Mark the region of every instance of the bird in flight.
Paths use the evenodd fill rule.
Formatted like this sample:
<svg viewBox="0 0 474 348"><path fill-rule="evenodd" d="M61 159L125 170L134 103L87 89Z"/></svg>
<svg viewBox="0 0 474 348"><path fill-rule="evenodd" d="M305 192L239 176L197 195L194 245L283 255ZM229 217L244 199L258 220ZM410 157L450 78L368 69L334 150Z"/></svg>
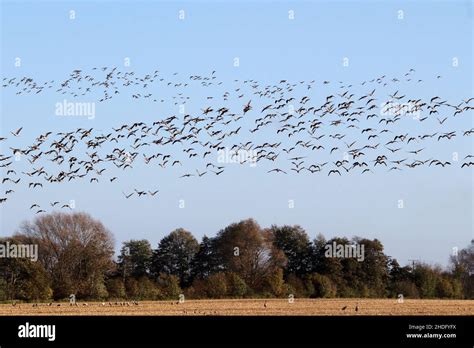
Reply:
<svg viewBox="0 0 474 348"><path fill-rule="evenodd" d="M112 67L99 67L88 73L83 69L75 69L65 81L50 80L43 84L27 77L23 79L3 78L3 88L13 88L22 93L44 93L50 88L57 88L57 94L74 97L99 94L100 103L128 93L131 100L167 103L177 106L196 101L188 88L205 88L204 100L195 108L150 121L140 120L113 125L109 130L86 127L67 129L56 132L48 131L38 135L25 145L21 127L11 132L12 137L1 137L0 141L5 142L6 153L0 152L0 166L6 174L2 179L6 195L15 195L12 185L28 185L29 189L41 188L47 185L73 181L100 184L108 180L99 180L100 176L107 176L109 182L118 183L122 173L134 170L136 166L171 171L179 167L185 168L186 173L178 177L199 179L211 172L218 176L224 172L224 167L218 167L212 160L213 154L231 149L236 155L228 157L229 161L242 165L250 161L240 158L239 152L252 153L253 163L271 164L271 169L265 172L297 175L325 173L329 176L351 175L355 172L365 174L386 168L383 172L397 172L418 167L439 168L453 167L451 159L433 155L449 141L456 142L456 136L460 131L464 138L474 135L474 130L457 121L473 110L473 97L450 101L441 95L422 97L413 92L403 93L400 82L402 77L388 78L384 75L358 84L339 83L340 91L323 93L333 85L328 79L320 82L321 100L313 99L305 92L316 85L316 81L295 81L278 79L274 82L264 84L255 79L237 80L223 92L213 93L223 83L214 71L210 76L193 75L185 82L177 80L177 75L166 78L157 71L142 75ZM404 128L402 116L424 114L417 125L427 130L419 132L410 127ZM135 193L138 197L155 196L160 191L145 188L123 195L129 200ZM170 96L154 96L156 86L167 88L172 92ZM411 69L406 75L418 86L423 86L423 80L414 78L415 70ZM313 156L318 156L324 164L304 164ZM473 163L466 157L460 167L469 168ZM402 153L410 153L410 162L397 156ZM323 171L325 163L332 163L333 167ZM33 204L30 209L42 210L39 205ZM283 152L293 157L287 159L280 156ZM242 106L231 101L248 101ZM50 207L58 207L62 203L52 202ZM200 161L208 161L203 171ZM413 142L419 148L414 150L409 147ZM396 91L385 96L387 88ZM374 163L369 169L367 163Z"/></svg>
<svg viewBox="0 0 474 348"><path fill-rule="evenodd" d="M23 128L24 127L21 127L16 130L16 131L10 133L14 136L17 137L18 137Z"/></svg>

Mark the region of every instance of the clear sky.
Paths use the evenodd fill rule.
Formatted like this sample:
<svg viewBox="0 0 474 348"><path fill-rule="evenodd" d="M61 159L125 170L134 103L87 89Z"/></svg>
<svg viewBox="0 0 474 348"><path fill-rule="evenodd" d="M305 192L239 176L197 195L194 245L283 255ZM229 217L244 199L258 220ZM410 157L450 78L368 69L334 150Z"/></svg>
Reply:
<svg viewBox="0 0 474 348"><path fill-rule="evenodd" d="M190 98L186 112L197 114L207 105L206 95L222 96L222 91L240 86L234 80L254 79L262 84L272 84L284 79L294 82L316 80L316 87L305 93L320 103L328 94L339 92L336 80L359 85L353 89L361 94L371 90L360 87L360 82L384 75L401 78L411 68L415 70L414 78L423 80L422 84L404 83L377 90L386 95L398 90L412 98L429 98L438 95L454 104L473 96L473 5L472 1L203 1L174 2L150 1L1 1L1 77L31 77L38 81L63 80L75 69L87 71L99 65L144 75L158 69L164 79L188 83L190 75L209 75L214 69L222 86L219 90L193 85L185 91ZM379 238L385 246L386 253L406 264L412 259L445 265L453 247L465 247L473 237L473 169L461 169L459 165L450 167L426 167L400 171L379 170L370 175L273 175L266 172L273 167L228 165L224 175L177 180L184 168L164 170L153 166L138 165L113 183L106 181L95 184L76 181L30 191L26 185L15 187L15 192L1 208L1 235L11 235L23 220L34 218L29 202L75 201L77 210L86 211L103 222L115 235L118 249L123 240L147 238L155 246L163 236L178 227L186 228L199 238L204 234L211 236L230 223L252 216L264 227L274 224L300 224L313 239L316 235ZM36 95L17 96L14 89L2 88L1 135L11 138L10 132L23 126L21 137L1 144L3 154L8 153L8 146L31 144L38 135L49 130L56 132L93 127L106 133L113 127L136 121L151 122L179 113L178 107L171 102L159 103L132 99L126 92L107 102L97 104L95 119L55 116L55 104L66 98L52 90ZM459 135L452 142L427 142L430 157L450 160L454 151L463 156L474 153L472 138ZM401 131L418 135L436 131L436 124L406 121L398 126ZM160 189L159 196L125 200L121 191L131 192L133 188ZM473 110L445 126L459 132L472 128ZM152 90L157 95L171 101L173 90ZM271 133L262 132L255 141L272 141ZM16 163L18 170L31 170L29 163ZM87 102L97 101L92 94L78 99ZM240 109L244 100L228 102ZM179 10L184 10L185 20L179 20ZM16 57L21 58L21 67L14 66ZM130 57L130 67L124 67L125 57ZM179 208L179 199L185 200L185 208ZM401 198L405 202L402 210L397 205ZM288 200L294 200L294 208L289 209ZM70 10L75 11L75 19L70 19ZM294 20L288 19L291 9L294 13ZM350 65L343 66L345 56ZM323 86L324 79L333 83ZM234 66L236 56L241 64ZM460 63L453 67L454 57Z"/></svg>

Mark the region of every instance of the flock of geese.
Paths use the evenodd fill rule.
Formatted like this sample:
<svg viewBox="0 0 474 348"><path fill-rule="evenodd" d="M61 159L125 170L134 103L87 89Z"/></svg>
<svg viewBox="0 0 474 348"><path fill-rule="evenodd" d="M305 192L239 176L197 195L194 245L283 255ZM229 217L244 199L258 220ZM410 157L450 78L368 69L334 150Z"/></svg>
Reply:
<svg viewBox="0 0 474 348"><path fill-rule="evenodd" d="M229 163L218 160L218 153L227 151L234 163L257 165L270 175L313 175L340 176L350 174L368 175L378 170L390 172L414 169L418 167L433 168L458 167L465 170L474 166L474 156L469 153L460 154L458 158L433 158L433 151L450 141L474 135L474 129L459 128L458 120L473 116L474 98L470 97L453 102L438 96L424 98L405 94L401 89L409 83L422 92L423 80L415 78L415 70L411 69L401 77L381 76L354 84L326 81L291 81L284 79L272 84L264 84L256 80L235 80L230 85L218 80L215 70L208 75L193 75L182 78L177 72L167 78L158 71L142 76L102 66L88 73L75 69L65 81L36 82L33 78L3 78L2 87L13 89L17 95L40 94L50 90L67 97L80 98L84 96L103 103L121 94L155 103L161 103L179 110L155 119L121 124L105 131L90 126L56 132L48 131L40 134L26 146L14 145L29 125L24 125L0 136L0 144L7 151L0 154L3 190L0 194L0 203L6 203L17 185L26 185L31 191L41 191L45 185L80 180L91 185L101 183L118 184L121 173L143 165L159 170L171 169L178 171L177 178L186 179L223 175ZM160 188L134 188L122 191L124 199L159 196ZM44 213L50 208L72 209L70 202L53 201L47 208L31 201L30 210L37 214ZM205 95L201 110L187 112L185 107L196 89ZM22 172L17 167L18 160L26 160L30 169ZM430 83L437 83L443 77L437 76Z"/></svg>
<svg viewBox="0 0 474 348"><path fill-rule="evenodd" d="M34 308L45 307L59 307L63 306L76 307L89 307L90 305L86 302L80 304L76 302L72 303L56 303L50 302L48 303L34 303L30 306ZM139 306L139 302L135 300L131 301L122 301L108 302L104 302L93 304L90 306L111 307L116 307L120 306L122 307ZM218 314L218 311L212 311L208 312L196 309L192 310L192 314L208 315L209 314ZM13 301L10 306L14 307L21 308L21 305L15 301ZM184 314L191 314L191 309L183 309L182 312ZM340 310L344 312L348 309L349 305L344 305ZM182 303L179 301L173 301L169 304L174 305L179 305ZM354 310L356 313L359 312L359 302L355 306ZM268 301L264 301L263 306L265 310L268 308Z"/></svg>
<svg viewBox="0 0 474 348"><path fill-rule="evenodd" d="M48 303L34 303L30 306L34 308L43 307L59 307L63 306L78 307L87 307L90 305L86 302L80 304L76 302L72 303L58 303L50 302ZM107 302L102 302L97 305L104 307L108 305L109 306L128 306L126 307L133 306L138 306L139 302L135 300L131 301L123 301ZM21 308L21 306L19 302L13 301L11 304L12 307L16 307Z"/></svg>

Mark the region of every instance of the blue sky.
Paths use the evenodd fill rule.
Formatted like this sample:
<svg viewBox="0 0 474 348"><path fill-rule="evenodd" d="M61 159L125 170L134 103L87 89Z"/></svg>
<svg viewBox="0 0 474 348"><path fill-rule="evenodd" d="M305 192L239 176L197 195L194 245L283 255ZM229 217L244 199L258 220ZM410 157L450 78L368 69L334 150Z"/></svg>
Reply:
<svg viewBox="0 0 474 348"><path fill-rule="evenodd" d="M163 78L188 82L189 75L216 73L223 85L219 92L239 86L234 80L254 79L266 85L282 80L319 82L309 95L317 102L338 91L336 83L322 86L323 79L356 84L379 76L400 77L411 68L416 70L415 77L424 80L423 84L405 83L379 90L382 95L400 90L411 97L428 98L438 95L456 104L473 96L473 17L471 1L404 2L348 1L196 1L190 2L132 1L66 1L1 1L1 56L2 77L32 77L37 81L63 80L75 69L89 70L97 66L113 66L142 75L158 70ZM186 228L197 236L214 235L227 224L252 216L264 227L274 224L301 224L313 239L316 235L378 238L384 243L387 253L405 263L412 259L445 265L453 247L465 247L473 237L473 171L458 168L420 168L398 172L378 171L371 176L349 175L338 177L322 175L268 175L266 165L256 168L229 164L224 175L178 180L182 169L162 170L141 165L122 175L117 182L92 185L78 181L59 185L48 185L42 190L31 191L26 187L15 188L15 195L1 207L1 235L10 235L24 220L33 218L28 202L75 201L77 209L88 212L100 220L114 233L118 248L123 240L147 238L155 246L163 236L178 227ZM133 100L125 94L97 106L96 118L59 118L54 114L55 104L65 98L51 91L38 95L16 96L14 89L2 89L1 134L6 137L13 130L23 126L22 136L15 140L17 146L30 144L41 132L73 130L80 127L104 130L135 121L151 122L178 113L176 105ZM473 153L472 137L458 136L455 141L431 144L427 151L435 158L449 159L454 151L464 156ZM205 96L217 93L192 87L187 112L195 113L206 106ZM135 188L160 189L159 198L125 200L121 192ZM434 133L436 124L420 125L406 120L400 127L413 134ZM473 111L453 122L451 128L460 131L472 128ZM170 99L172 91L166 88L153 92ZM130 57L131 67L123 67L124 57ZM21 67L14 67L15 57L21 57ZM185 20L178 19L179 10L185 10ZM240 67L233 67L234 57L239 57ZM69 19L69 10L75 10L76 19ZM185 199L185 209L179 208L179 199ZM343 67L343 57L349 58L349 66ZM290 10L294 11L294 21L287 18ZM404 209L398 209L397 202L404 200ZM295 208L289 209L288 200L294 200ZM455 68L452 63L454 56L460 64ZM80 101L95 101L86 95ZM27 163L18 163L19 168L28 168ZM369 89L356 87L359 94ZM241 101L231 104L240 109ZM8 150L3 143L2 154Z"/></svg>

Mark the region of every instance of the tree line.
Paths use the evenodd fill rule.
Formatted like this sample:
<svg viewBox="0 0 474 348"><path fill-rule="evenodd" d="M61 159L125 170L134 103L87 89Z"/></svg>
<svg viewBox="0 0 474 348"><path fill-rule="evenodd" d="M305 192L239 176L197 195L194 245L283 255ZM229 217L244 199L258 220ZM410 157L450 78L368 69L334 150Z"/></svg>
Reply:
<svg viewBox="0 0 474 348"><path fill-rule="evenodd" d="M405 298L449 298L474 299L474 242L450 257L449 267L445 269L419 262L413 265L401 266L396 259L385 254L383 244L376 239L337 237L327 240L320 234L312 241L303 228L297 225L262 228L252 218L233 223L219 231L214 237L204 236L200 242L188 231L178 228L163 238L155 248L146 240L131 240L123 242L119 255L115 261L113 235L101 222L84 213L51 213L22 224L14 235L0 240L0 244L29 244L38 246L38 260L35 262L27 258L0 257L0 301L19 300L27 301L64 300L72 293L79 299L124 299L147 300L178 299L280 297L309 298L352 297L395 298L401 295ZM363 261L354 257L340 256L328 252L328 246L335 245L352 248L363 245Z"/></svg>

